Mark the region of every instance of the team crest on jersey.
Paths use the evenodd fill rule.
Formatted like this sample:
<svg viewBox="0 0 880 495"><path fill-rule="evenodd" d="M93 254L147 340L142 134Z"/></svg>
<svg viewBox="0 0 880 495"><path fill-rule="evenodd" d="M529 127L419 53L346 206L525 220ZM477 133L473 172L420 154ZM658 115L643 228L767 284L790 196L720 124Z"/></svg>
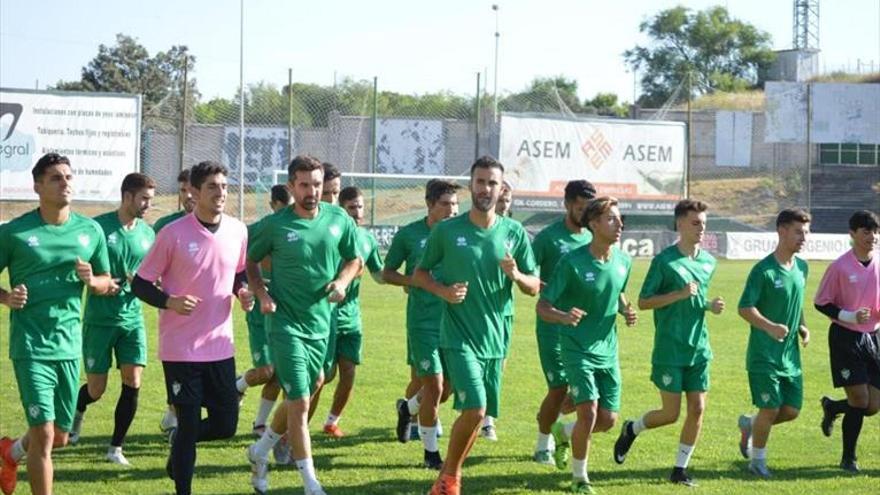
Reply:
<svg viewBox="0 0 880 495"><path fill-rule="evenodd" d="M506 239L505 242L505 247L508 251L512 250L514 245L514 241L511 239Z"/></svg>
<svg viewBox="0 0 880 495"><path fill-rule="evenodd" d="M427 359L423 359L420 364L421 368L425 371L427 371L429 370L431 365L431 361Z"/></svg>
<svg viewBox="0 0 880 495"><path fill-rule="evenodd" d="M289 394L291 390L291 386L290 383L286 383L282 386L284 386L285 391Z"/></svg>
<svg viewBox="0 0 880 495"><path fill-rule="evenodd" d="M463 390L457 392L459 393L457 394L460 402L464 402L466 399L467 395L465 391Z"/></svg>
<svg viewBox="0 0 880 495"><path fill-rule="evenodd" d="M761 399L765 404L768 403L769 403L771 396L770 398L770 394L765 392L760 394Z"/></svg>
<svg viewBox="0 0 880 495"><path fill-rule="evenodd" d="M858 281L858 275L854 274L852 274L848 276L848 279L850 283L857 283Z"/></svg>
<svg viewBox="0 0 880 495"><path fill-rule="evenodd" d="M87 369L89 369L93 368L95 364L95 360L93 357L89 357L86 361Z"/></svg>
<svg viewBox="0 0 880 495"><path fill-rule="evenodd" d="M118 239L116 233L112 233L108 235L107 240L108 244L113 245L117 244Z"/></svg>
<svg viewBox="0 0 880 495"><path fill-rule="evenodd" d="M35 419L39 416L40 410L40 409L39 405L35 404L31 404L28 408L28 412L31 417L31 418Z"/></svg>
<svg viewBox="0 0 880 495"><path fill-rule="evenodd" d="M421 249L424 249L426 245L427 239L428 238L424 238L419 241L419 245Z"/></svg>
<svg viewBox="0 0 880 495"><path fill-rule="evenodd" d="M328 229L331 235L335 237L339 237L341 234L341 230L339 226L337 225L331 225Z"/></svg>
<svg viewBox="0 0 880 495"><path fill-rule="evenodd" d="M566 254L570 252L570 246L564 243L560 242L558 246L560 254Z"/></svg>
<svg viewBox="0 0 880 495"><path fill-rule="evenodd" d="M573 397L577 397L581 394L580 393L579 387L575 386L574 386L570 388L571 393Z"/></svg>
<svg viewBox="0 0 880 495"><path fill-rule="evenodd" d="M90 243L90 236L86 234L80 234L78 237L78 242L84 247L88 247Z"/></svg>
<svg viewBox="0 0 880 495"><path fill-rule="evenodd" d="M254 356L254 361L260 361L261 356L262 356L260 352L256 352L252 355Z"/></svg>
<svg viewBox="0 0 880 495"><path fill-rule="evenodd" d="M300 238L299 234L295 231L289 231L287 234L287 241L290 242L295 242L299 240Z"/></svg>
<svg viewBox="0 0 880 495"><path fill-rule="evenodd" d="M188 252L191 256L195 256L198 252L199 251L199 247L198 243L193 241L194 242L189 242L188 246L187 247Z"/></svg>
<svg viewBox="0 0 880 495"><path fill-rule="evenodd" d="M841 375L844 380L848 380L849 379L851 375L851 371L848 369L845 368L840 371L840 373Z"/></svg>
<svg viewBox="0 0 880 495"><path fill-rule="evenodd" d="M179 395L179 394L181 390L181 385L179 382L175 381L172 384L172 392L175 396Z"/></svg>
<svg viewBox="0 0 880 495"><path fill-rule="evenodd" d="M595 282L595 273L593 272L587 272L584 277L585 282L592 283L590 282Z"/></svg>
<svg viewBox="0 0 880 495"><path fill-rule="evenodd" d="M458 236L456 240L456 245L459 247L463 247L467 246L467 239L463 236Z"/></svg>
<svg viewBox="0 0 880 495"><path fill-rule="evenodd" d="M665 375L662 375L661 379L664 385L668 386L671 385L672 381L672 376L668 374L663 374Z"/></svg>
<svg viewBox="0 0 880 495"><path fill-rule="evenodd" d="M784 283L782 279L775 279L774 282L774 288L779 289L785 288L784 287Z"/></svg>
<svg viewBox="0 0 880 495"><path fill-rule="evenodd" d="M40 245L38 237L34 235L31 236L27 238L27 245L30 247L39 247Z"/></svg>

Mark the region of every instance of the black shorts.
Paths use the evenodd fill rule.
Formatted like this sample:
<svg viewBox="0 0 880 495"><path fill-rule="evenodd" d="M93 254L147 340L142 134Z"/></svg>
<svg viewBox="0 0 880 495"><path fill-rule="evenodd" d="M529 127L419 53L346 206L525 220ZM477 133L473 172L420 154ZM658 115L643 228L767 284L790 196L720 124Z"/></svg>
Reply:
<svg viewBox="0 0 880 495"><path fill-rule="evenodd" d="M868 333L853 331L832 322L828 335L832 380L835 388L856 385L869 384L880 390L880 343L877 331Z"/></svg>
<svg viewBox="0 0 880 495"><path fill-rule="evenodd" d="M234 357L225 360L209 362L173 362L163 361L163 365L168 403L178 405L197 405L208 408L238 408L239 397L236 385L236 371Z"/></svg>

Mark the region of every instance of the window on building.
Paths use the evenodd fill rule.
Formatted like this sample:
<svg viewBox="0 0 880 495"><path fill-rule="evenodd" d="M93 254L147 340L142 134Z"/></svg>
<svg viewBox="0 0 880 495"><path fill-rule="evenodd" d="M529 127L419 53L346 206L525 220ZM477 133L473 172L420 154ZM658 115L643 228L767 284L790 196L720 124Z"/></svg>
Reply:
<svg viewBox="0 0 880 495"><path fill-rule="evenodd" d="M874 144L865 144L845 143L835 144L820 144L819 155L819 162L823 165L880 165L880 145Z"/></svg>

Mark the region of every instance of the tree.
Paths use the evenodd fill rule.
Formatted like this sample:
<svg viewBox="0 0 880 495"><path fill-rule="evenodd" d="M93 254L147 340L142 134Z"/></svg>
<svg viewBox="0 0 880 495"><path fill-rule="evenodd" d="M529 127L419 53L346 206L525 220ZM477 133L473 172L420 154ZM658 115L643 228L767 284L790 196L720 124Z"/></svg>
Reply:
<svg viewBox="0 0 880 495"><path fill-rule="evenodd" d="M565 112L566 108L575 114L584 113L584 108L577 96L577 81L560 75L555 77L543 78L535 78L526 90L505 97L499 101L499 111L560 113Z"/></svg>
<svg viewBox="0 0 880 495"><path fill-rule="evenodd" d="M676 93L680 85L681 100L687 98L687 86L691 86L691 96L720 91L736 91L756 86L774 58L770 35L745 22L731 18L725 7L718 6L697 12L680 6L662 11L640 25L640 32L646 33L652 41L649 46L636 46L623 54L627 63L641 74L642 95L638 102L644 106L660 106Z"/></svg>
<svg viewBox="0 0 880 495"><path fill-rule="evenodd" d="M599 92L593 99L585 101L585 107L592 109L599 115L605 116L624 117L629 113L628 104L624 103L618 101L618 96L613 93L603 93Z"/></svg>

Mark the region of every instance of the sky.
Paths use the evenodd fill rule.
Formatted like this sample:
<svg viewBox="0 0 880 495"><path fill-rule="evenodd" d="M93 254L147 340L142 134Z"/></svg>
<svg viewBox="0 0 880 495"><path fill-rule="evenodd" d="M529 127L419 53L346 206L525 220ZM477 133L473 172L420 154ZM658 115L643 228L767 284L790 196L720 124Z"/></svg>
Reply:
<svg viewBox="0 0 880 495"><path fill-rule="evenodd" d="M494 90L496 14L490 1L352 0L244 0L244 79L248 85L262 80L280 86L286 84L290 67L295 81L331 85L335 78L378 79L380 90L419 94L442 91L473 95L478 71L490 93ZM203 102L213 97L233 97L239 85L241 5L238 0L154 0L145 3L127 0L3 0L0 4L0 87L43 89L60 81L78 80L82 69L97 53L99 44L114 45L117 32L133 36L152 54L185 44L196 57L195 76ZM614 92L624 101L633 101L634 79L621 56L625 50L647 42L638 25L661 10L681 4L697 11L716 4L726 6L733 16L770 33L774 49L792 48L792 0L541 0L496 0L499 29L498 90L500 94L523 90L533 78L560 75L577 80L580 98L591 98L598 92ZM880 69L880 0L825 0L820 7L820 69L826 72L843 69L855 70L860 61Z"/></svg>

